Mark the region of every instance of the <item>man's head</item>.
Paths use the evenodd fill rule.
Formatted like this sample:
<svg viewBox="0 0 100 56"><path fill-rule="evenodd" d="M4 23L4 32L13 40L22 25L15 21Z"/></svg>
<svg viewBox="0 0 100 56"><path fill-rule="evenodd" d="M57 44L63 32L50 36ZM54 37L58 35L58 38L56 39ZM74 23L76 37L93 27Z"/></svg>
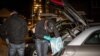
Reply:
<svg viewBox="0 0 100 56"><path fill-rule="evenodd" d="M11 15L18 14L16 11L13 11L9 14Z"/></svg>

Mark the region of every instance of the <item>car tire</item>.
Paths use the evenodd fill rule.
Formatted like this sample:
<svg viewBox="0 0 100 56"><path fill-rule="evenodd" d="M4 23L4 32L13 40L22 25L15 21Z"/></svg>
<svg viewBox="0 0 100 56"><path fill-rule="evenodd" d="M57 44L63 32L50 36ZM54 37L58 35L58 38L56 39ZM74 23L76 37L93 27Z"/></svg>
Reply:
<svg viewBox="0 0 100 56"><path fill-rule="evenodd" d="M33 54L36 49L35 48L35 46L31 45L30 45L29 46L25 48L25 55L23 56L36 56L34 55Z"/></svg>

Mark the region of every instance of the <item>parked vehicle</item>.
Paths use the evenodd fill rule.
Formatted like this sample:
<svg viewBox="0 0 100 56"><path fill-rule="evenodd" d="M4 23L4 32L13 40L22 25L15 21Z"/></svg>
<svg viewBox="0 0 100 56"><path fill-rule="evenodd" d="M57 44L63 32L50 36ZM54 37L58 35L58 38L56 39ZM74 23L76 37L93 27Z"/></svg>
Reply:
<svg viewBox="0 0 100 56"><path fill-rule="evenodd" d="M64 50L64 54L63 52L62 56L100 56L100 26L95 26L93 27L89 27L91 28L86 29L78 35L70 42L68 43Z"/></svg>
<svg viewBox="0 0 100 56"><path fill-rule="evenodd" d="M85 30L85 28L87 25L87 24L80 15L78 15L74 9L68 4L70 3L66 4L64 4L68 6L64 6L64 10L60 9L58 10L61 10L63 15L67 18L64 19L69 19L67 20L71 21L66 23L65 21L65 24L63 24L64 22L63 21L59 23L59 21L56 26L57 27L64 42L67 41L67 43L68 43L74 39L75 38L76 38L79 33ZM37 52L33 49L36 48L31 46L31 45L29 45L26 47L27 51L26 49L26 53L29 48L30 52L27 52L31 55L29 56L37 56L36 53ZM61 56L58 52L57 55L54 56ZM61 51L60 53L62 53ZM57 9L58 9L58 8L57 7ZM66 27L65 28L65 26L66 26ZM69 39L70 39L70 40L69 41ZM31 48L30 49L30 47L31 47ZM27 50L27 48L28 48L28 49ZM65 52L65 51L64 50L64 52ZM65 56L66 56L66 55L65 54Z"/></svg>

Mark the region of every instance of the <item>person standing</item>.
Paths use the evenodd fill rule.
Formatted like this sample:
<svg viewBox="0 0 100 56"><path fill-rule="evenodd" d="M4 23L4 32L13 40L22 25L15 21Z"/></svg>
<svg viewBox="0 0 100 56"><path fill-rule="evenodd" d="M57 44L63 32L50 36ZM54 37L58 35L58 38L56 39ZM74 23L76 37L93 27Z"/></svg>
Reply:
<svg viewBox="0 0 100 56"><path fill-rule="evenodd" d="M59 34L55 26L55 24L52 19L53 18L49 18L52 17L48 15L45 19L45 16L41 16L44 18L40 18L42 19L36 24L35 33L36 38L35 43L37 54L37 56L48 56L47 52L48 52L49 41L44 38L45 35L50 35L51 37L51 35L57 37L59 37ZM55 35L53 35L53 34L54 34Z"/></svg>
<svg viewBox="0 0 100 56"><path fill-rule="evenodd" d="M24 56L25 44L25 39L24 41L26 34L27 36L28 31L27 24L24 19L19 17L17 12L16 11L12 11L10 14L11 16L7 19L3 25L4 33L6 35L6 39L9 47L9 51L7 52L9 52L9 56L16 56L16 50L19 56Z"/></svg>

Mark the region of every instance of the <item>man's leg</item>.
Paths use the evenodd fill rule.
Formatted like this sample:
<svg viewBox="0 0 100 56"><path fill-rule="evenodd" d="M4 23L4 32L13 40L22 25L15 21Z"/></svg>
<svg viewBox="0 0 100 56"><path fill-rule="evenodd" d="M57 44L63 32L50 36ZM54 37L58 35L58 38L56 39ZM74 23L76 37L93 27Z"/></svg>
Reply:
<svg viewBox="0 0 100 56"><path fill-rule="evenodd" d="M37 40L36 38L35 43L36 48L37 56L42 56L41 48L42 42L42 40L38 39Z"/></svg>
<svg viewBox="0 0 100 56"><path fill-rule="evenodd" d="M47 52L48 54L48 50L49 42L45 40L43 40L42 43L42 48L41 46L42 52L42 56L48 56Z"/></svg>
<svg viewBox="0 0 100 56"><path fill-rule="evenodd" d="M16 45L15 45L11 43L9 43L9 56L15 56L16 50Z"/></svg>
<svg viewBox="0 0 100 56"><path fill-rule="evenodd" d="M26 43L22 43L22 44L17 45L17 49L18 53L19 56L24 56L25 44Z"/></svg>

